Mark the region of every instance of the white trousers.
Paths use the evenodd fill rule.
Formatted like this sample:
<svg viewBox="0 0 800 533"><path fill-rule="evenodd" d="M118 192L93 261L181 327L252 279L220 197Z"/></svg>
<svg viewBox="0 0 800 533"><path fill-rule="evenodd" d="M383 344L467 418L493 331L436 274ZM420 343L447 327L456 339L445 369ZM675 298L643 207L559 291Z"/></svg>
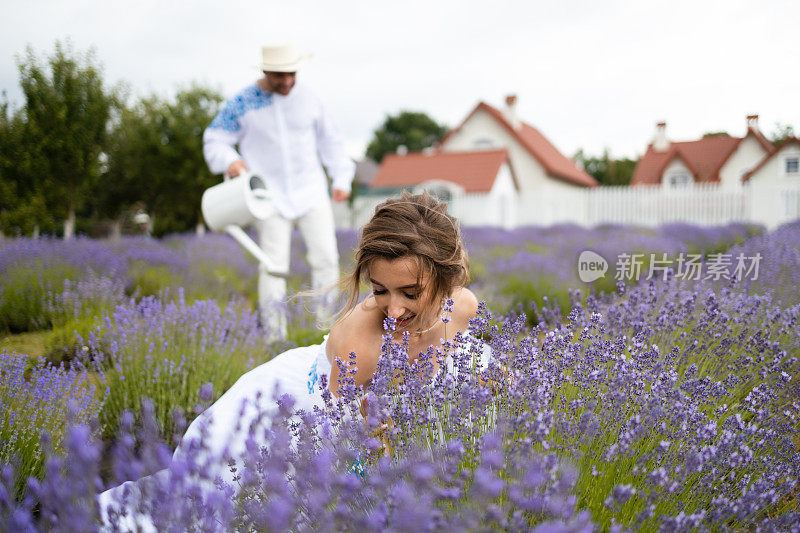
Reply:
<svg viewBox="0 0 800 533"><path fill-rule="evenodd" d="M292 228L296 224L300 231L307 248L306 258L310 266L312 288L319 296L315 309L318 320L326 320L329 312L328 306L335 296L333 288L339 278L339 259L332 208L330 199L326 198L305 214L295 219L287 219L277 213L266 219L256 223L261 248L271 260L275 269L281 272L289 272ZM286 337L286 280L281 278L269 275L264 267L259 266L258 298L262 321L270 339L282 339Z"/></svg>

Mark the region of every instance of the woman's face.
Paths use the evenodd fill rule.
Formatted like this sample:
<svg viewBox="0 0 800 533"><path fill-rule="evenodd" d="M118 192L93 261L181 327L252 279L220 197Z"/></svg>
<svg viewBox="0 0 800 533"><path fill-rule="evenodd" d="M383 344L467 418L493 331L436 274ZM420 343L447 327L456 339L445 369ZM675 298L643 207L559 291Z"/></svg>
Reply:
<svg viewBox="0 0 800 533"><path fill-rule="evenodd" d="M420 270L416 261L411 257L403 257L396 259L376 259L371 262L368 271L376 304L387 317L396 319L396 330L398 331L428 327L432 321L437 309L431 309L430 284L426 276L420 277Z"/></svg>

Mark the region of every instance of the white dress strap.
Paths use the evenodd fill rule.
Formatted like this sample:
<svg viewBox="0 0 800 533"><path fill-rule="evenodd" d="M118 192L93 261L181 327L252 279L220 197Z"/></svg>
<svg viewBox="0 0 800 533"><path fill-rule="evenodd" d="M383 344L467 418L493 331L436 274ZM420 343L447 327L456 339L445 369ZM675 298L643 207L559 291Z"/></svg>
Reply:
<svg viewBox="0 0 800 533"><path fill-rule="evenodd" d="M492 350L490 346L475 336L467 328L462 335L462 340L455 354L448 355L446 359L447 371L454 376L458 373L455 367L455 360L468 354L473 356L468 363L469 368L477 367L478 370L484 370L488 368L489 362L492 357Z"/></svg>

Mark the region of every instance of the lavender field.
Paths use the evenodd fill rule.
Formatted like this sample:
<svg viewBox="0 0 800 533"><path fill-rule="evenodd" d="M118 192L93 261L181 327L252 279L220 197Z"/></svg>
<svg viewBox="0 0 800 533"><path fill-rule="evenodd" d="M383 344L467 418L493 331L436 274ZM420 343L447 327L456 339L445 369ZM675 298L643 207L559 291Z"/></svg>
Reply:
<svg viewBox="0 0 800 533"><path fill-rule="evenodd" d="M677 224L657 228L556 226L513 230L465 228L475 294L485 301L471 327L474 336L456 338L456 372L431 379L426 359L410 366L404 345L388 342L362 417L361 392L344 382L341 402L328 398L325 411L293 413L291 399L282 403L278 419L252 429L267 446L249 448L234 485L217 486L200 452L172 462L172 451L188 423L246 372L288 348L320 342L324 334L302 297L289 301L289 340L270 344L255 312L256 264L231 239L220 235L179 235L160 240L128 238L117 241L4 240L0 249L0 531L95 531L99 526L95 495L106 488L153 473L133 503L157 530L260 531L441 531L629 531L800 531L800 382L800 222L769 231L741 224L709 229ZM605 277L581 282L578 258L588 249L609 262ZM293 248L290 291L299 292L310 286L303 246ZM338 236L343 270L347 270L358 235L349 231ZM493 350L487 369L474 365L485 343Z"/></svg>

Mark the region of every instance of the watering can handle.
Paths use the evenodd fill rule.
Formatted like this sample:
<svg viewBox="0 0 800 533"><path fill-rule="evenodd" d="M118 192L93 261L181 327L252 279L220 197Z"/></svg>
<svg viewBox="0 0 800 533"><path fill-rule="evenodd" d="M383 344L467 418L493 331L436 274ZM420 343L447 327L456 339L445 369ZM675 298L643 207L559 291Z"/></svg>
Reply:
<svg viewBox="0 0 800 533"><path fill-rule="evenodd" d="M226 170L223 174L223 181L228 181L234 178L235 177L241 177L243 176L248 177L253 174L252 173L249 169L242 169L237 176L230 176Z"/></svg>
<svg viewBox="0 0 800 533"><path fill-rule="evenodd" d="M223 182L228 181L234 178L230 176L226 171L223 175ZM251 175L249 171L242 171L235 177L247 176Z"/></svg>

